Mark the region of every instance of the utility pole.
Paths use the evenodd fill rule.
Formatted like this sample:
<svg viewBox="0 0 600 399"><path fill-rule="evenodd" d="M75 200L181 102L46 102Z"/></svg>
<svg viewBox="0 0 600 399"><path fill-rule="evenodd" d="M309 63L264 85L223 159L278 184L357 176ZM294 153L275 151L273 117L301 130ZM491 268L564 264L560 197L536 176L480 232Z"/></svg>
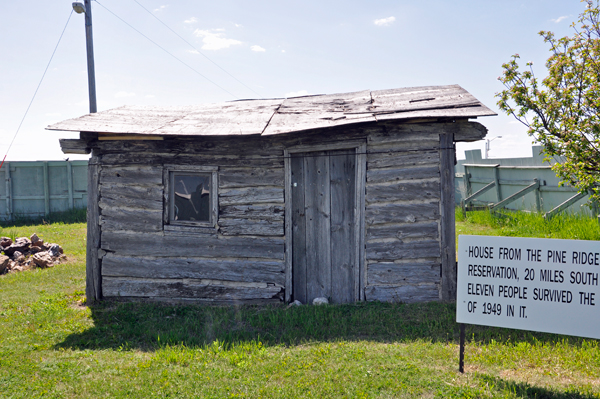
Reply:
<svg viewBox="0 0 600 399"><path fill-rule="evenodd" d="M87 56L88 80L89 102L90 113L96 113L97 111L96 95L95 76L94 58L93 49L92 18L91 0L84 0L84 3L78 2L74 2L72 5L74 10L79 14L84 13L85 17L86 44Z"/></svg>

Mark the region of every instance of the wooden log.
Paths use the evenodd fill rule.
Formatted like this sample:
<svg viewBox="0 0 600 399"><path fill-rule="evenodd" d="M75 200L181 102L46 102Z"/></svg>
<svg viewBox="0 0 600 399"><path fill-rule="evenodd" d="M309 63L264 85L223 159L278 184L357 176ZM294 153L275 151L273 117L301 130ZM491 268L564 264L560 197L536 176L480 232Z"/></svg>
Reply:
<svg viewBox="0 0 600 399"><path fill-rule="evenodd" d="M203 258L181 257L176 258L121 256L109 253L104 256L103 261L102 275L113 277L130 277L156 279L181 279L185 278L198 279L213 279L244 282L257 282L272 283L283 287L285 283L284 265L283 261L267 261L244 259L229 260L220 259L216 260Z"/></svg>
<svg viewBox="0 0 600 399"><path fill-rule="evenodd" d="M466 142L477 141L483 139L487 134L487 128L481 124L477 122L470 122L463 121L461 122L456 122L457 128L454 132L453 140L457 142Z"/></svg>
<svg viewBox="0 0 600 399"><path fill-rule="evenodd" d="M102 249L121 255L170 257L180 256L183 250L186 256L193 257L226 258L235 257L274 259L284 259L284 244L283 240L276 238L240 237L219 237L183 235L169 235L149 234L143 235L114 231L107 231L102 233Z"/></svg>
<svg viewBox="0 0 600 399"><path fill-rule="evenodd" d="M366 252L367 260L376 261L393 261L399 259L411 259L436 258L440 256L440 243L436 240L426 240L422 241L414 241L406 243L398 242L367 242L366 247Z"/></svg>
<svg viewBox="0 0 600 399"><path fill-rule="evenodd" d="M436 163L436 165L425 166L413 168L383 169L369 169L367 172L367 183L375 183L392 182L406 180L428 179L435 178L439 178L439 167Z"/></svg>
<svg viewBox="0 0 600 399"><path fill-rule="evenodd" d="M370 226L367 230L367 240L382 239L387 239L394 238L400 240L408 238L426 238L437 239L439 235L438 232L438 222L424 222L426 223L394 224L378 225Z"/></svg>
<svg viewBox="0 0 600 399"><path fill-rule="evenodd" d="M438 263L415 263L403 264L388 262L383 263L373 263L368 265L367 280L368 285L388 285L405 284L440 283L441 279L441 265Z"/></svg>
<svg viewBox="0 0 600 399"><path fill-rule="evenodd" d="M235 154L240 155L283 156L283 145L276 140L271 140L263 138L259 138L255 137L237 137L233 140L229 137L212 138L208 137L186 139L180 138L161 141L108 141L96 142L93 144L104 153L133 153L137 152L156 153L162 153L166 152L180 154L202 154L209 153L213 155L228 155Z"/></svg>
<svg viewBox="0 0 600 399"><path fill-rule="evenodd" d="M367 301L395 302L413 303L439 300L439 290L437 285L433 284L426 284L422 285L383 286L367 286L365 289L365 296Z"/></svg>
<svg viewBox="0 0 600 399"><path fill-rule="evenodd" d="M372 154L392 153L399 154L404 154L418 152L435 150L439 149L439 141L435 140L415 140L413 141L402 141L380 144L369 144L367 148L368 157Z"/></svg>
<svg viewBox="0 0 600 399"><path fill-rule="evenodd" d="M160 190L160 194L157 196L142 196L137 198L133 198L116 196L101 196L99 205L102 209L107 208L116 208L121 207L143 209L151 211L161 211L162 216L163 205L162 196L162 190Z"/></svg>
<svg viewBox="0 0 600 399"><path fill-rule="evenodd" d="M151 166L129 166L125 167L121 166L103 166L102 173L100 177L100 184L149 185L163 185L163 170L161 167Z"/></svg>
<svg viewBox="0 0 600 399"><path fill-rule="evenodd" d="M282 294L283 288L277 286L267 285L263 287L226 286L206 284L202 280L198 281L184 279L176 280L133 279L125 278L105 277L103 280L104 288L106 297L140 297L163 298L204 298L216 300L239 300L270 299L278 297Z"/></svg>
<svg viewBox="0 0 600 399"><path fill-rule="evenodd" d="M217 165L221 167L254 167L258 168L267 167L282 167L284 163L283 158L278 156L234 155L220 155L208 153L192 154L166 153L160 148L158 153L143 152L111 153L103 154L102 163L110 165L128 165L132 164L155 165L171 164L190 165Z"/></svg>
<svg viewBox="0 0 600 399"><path fill-rule="evenodd" d="M255 187L257 188L239 189L225 189L219 190L219 205L223 206L232 205L257 204L262 203L284 203L284 192L283 187Z"/></svg>
<svg viewBox="0 0 600 399"><path fill-rule="evenodd" d="M257 219L220 218L218 223L219 225L219 231L224 235L241 235L264 236L284 236L284 225L283 220L277 221L273 221Z"/></svg>
<svg viewBox="0 0 600 399"><path fill-rule="evenodd" d="M431 164L439 164L439 151L435 150L436 151L422 151L402 153L386 152L369 154L367 158L367 163L368 169L385 168L391 167L400 168L408 166L415 166Z"/></svg>
<svg viewBox="0 0 600 399"><path fill-rule="evenodd" d="M65 154L90 154L91 150L87 142L88 141L77 139L59 139L59 143L62 151Z"/></svg>
<svg viewBox="0 0 600 399"><path fill-rule="evenodd" d="M430 202L432 203L412 204L388 204L384 205L370 204L366 206L366 220L367 226L379 224L392 223L412 223L439 219L439 202Z"/></svg>
<svg viewBox="0 0 600 399"><path fill-rule="evenodd" d="M239 218L258 219L272 221L283 221L284 217L284 205L262 205L258 204L256 205L240 205L220 206L219 212L220 218Z"/></svg>
<svg viewBox="0 0 600 399"><path fill-rule="evenodd" d="M366 199L367 203L401 201L440 199L440 183L437 181L426 181L424 182L405 182L386 185L376 185L367 183Z"/></svg>
<svg viewBox="0 0 600 399"><path fill-rule="evenodd" d="M162 209L116 208L103 206L101 209L100 223L102 227L103 231L114 230L129 230L142 232L155 231L161 231L163 227Z"/></svg>
<svg viewBox="0 0 600 399"><path fill-rule="evenodd" d="M98 300L102 299L101 261L98 257L98 251L100 247L101 237L98 202L99 196L98 187L98 183L100 172L100 167L97 163L97 157L93 153L88 166L88 179L87 190L88 200L87 209L86 270L86 296L88 303L93 303Z"/></svg>
<svg viewBox="0 0 600 399"><path fill-rule="evenodd" d="M267 186L283 186L284 182L284 172L283 168L276 169L258 168L221 168L219 172L219 188L237 188L244 187Z"/></svg>
<svg viewBox="0 0 600 399"><path fill-rule="evenodd" d="M439 137L440 128L439 124L428 124L401 124L395 125L389 124L383 129L369 134L368 139L368 144L379 144L404 141L437 141Z"/></svg>

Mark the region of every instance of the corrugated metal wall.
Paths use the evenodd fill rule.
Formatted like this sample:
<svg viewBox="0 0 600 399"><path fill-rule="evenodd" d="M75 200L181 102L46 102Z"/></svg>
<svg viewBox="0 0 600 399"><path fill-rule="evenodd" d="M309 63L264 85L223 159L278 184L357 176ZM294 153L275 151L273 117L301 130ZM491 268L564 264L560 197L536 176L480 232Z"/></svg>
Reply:
<svg viewBox="0 0 600 399"><path fill-rule="evenodd" d="M87 204L87 161L47 161L25 162L5 162L0 171L0 220L10 220L16 217L37 217L46 215L50 213L64 211L75 208L85 208Z"/></svg>

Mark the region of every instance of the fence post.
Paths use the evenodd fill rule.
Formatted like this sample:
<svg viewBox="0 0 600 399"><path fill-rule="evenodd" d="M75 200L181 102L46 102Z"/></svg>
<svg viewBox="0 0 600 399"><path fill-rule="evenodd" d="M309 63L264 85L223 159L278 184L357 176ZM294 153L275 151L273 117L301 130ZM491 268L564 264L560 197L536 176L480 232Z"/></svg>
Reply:
<svg viewBox="0 0 600 399"><path fill-rule="evenodd" d="M68 189L69 203L69 208L72 209L74 208L73 185L73 183L72 166L71 161L66 161L67 185Z"/></svg>
<svg viewBox="0 0 600 399"><path fill-rule="evenodd" d="M10 162L5 162L4 166L5 176L6 198L6 209L8 220L13 220L13 212L12 208L13 204L12 197L12 188L10 170Z"/></svg>
<svg viewBox="0 0 600 399"><path fill-rule="evenodd" d="M540 179L540 185L538 185L536 190L535 191L536 207L536 211L537 213L541 213L542 209L541 204L541 195L540 188L541 184L545 181Z"/></svg>
<svg viewBox="0 0 600 399"><path fill-rule="evenodd" d="M497 202L498 202L502 201L500 184L499 181L499 169L500 165L498 164L494 169L494 179L496 190Z"/></svg>
<svg viewBox="0 0 600 399"><path fill-rule="evenodd" d="M50 205L49 186L48 165L48 163L46 160L43 164L43 173L44 195L44 203L45 209L44 207L45 216L48 216L50 212Z"/></svg>

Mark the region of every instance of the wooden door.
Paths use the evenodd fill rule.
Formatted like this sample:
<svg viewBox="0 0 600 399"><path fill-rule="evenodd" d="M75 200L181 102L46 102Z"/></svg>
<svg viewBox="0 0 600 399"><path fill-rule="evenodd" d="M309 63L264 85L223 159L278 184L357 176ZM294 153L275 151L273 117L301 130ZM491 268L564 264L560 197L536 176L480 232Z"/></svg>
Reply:
<svg viewBox="0 0 600 399"><path fill-rule="evenodd" d="M355 279L357 265L355 244L356 202L356 150L343 150L312 152L292 154L290 161L291 170L292 224L292 272L293 298L304 303L312 303L313 298L324 297L335 303L347 303L356 300Z"/></svg>

